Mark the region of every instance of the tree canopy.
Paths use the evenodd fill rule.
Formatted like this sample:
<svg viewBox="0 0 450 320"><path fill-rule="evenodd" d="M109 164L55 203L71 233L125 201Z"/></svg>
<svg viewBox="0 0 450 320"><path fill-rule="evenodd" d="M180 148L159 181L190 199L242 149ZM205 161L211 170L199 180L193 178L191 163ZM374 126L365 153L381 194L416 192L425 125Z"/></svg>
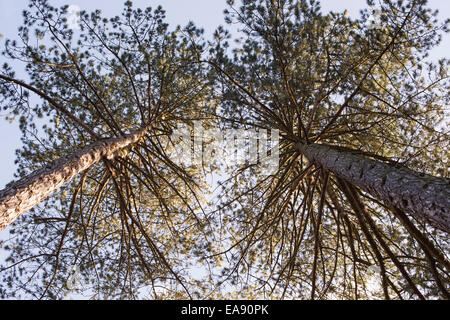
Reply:
<svg viewBox="0 0 450 320"><path fill-rule="evenodd" d="M428 54L440 41L449 24L436 21L436 15L423 0L399 1L384 0L379 3L381 21L373 28L371 10L363 10L357 19L345 13L321 13L319 1L273 0L242 0L238 5L229 0L224 21L240 26L241 34L232 34L220 25L210 40L206 40L202 30L193 24L169 30L162 7L140 9L125 1L123 15L107 19L99 12L81 12L79 33L68 26L68 6L53 8L46 0L32 0L19 30L21 43L7 40L4 56L25 62L30 81L16 79L13 69L5 63L0 74L0 100L10 116L19 118L23 145L17 152L18 178L90 145L122 137L131 132L142 132L137 140L86 169L29 212L22 215L10 227L11 238L3 244L10 254L0 271L0 292L3 297L61 298L75 293L102 299L253 298L294 299L448 299L450 279L449 238L445 223L450 218L450 198L448 110L449 100L448 60L430 61ZM237 128L280 133L278 170L267 175L263 167L248 162L225 169L219 165L182 164L176 159L177 142L172 134L180 124L190 126L201 120L205 128ZM211 175L219 187L211 196L212 186L204 178ZM74 269L77 275L77 285L71 285ZM41 98L33 107L31 95ZM368 0L369 9L377 4Z"/></svg>

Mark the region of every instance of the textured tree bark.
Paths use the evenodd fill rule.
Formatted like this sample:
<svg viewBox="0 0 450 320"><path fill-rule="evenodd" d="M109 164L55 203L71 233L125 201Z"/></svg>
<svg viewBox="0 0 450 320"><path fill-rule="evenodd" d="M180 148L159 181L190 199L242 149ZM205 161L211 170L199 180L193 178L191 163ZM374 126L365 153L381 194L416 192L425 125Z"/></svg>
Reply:
<svg viewBox="0 0 450 320"><path fill-rule="evenodd" d="M421 221L425 221L436 227L450 234L450 180L416 172L407 168L397 166L368 158L352 152L337 150L330 146L316 144L306 145L299 143L296 148L311 161L316 163L327 169L341 178L365 191L387 204L411 214Z"/></svg>
<svg viewBox="0 0 450 320"><path fill-rule="evenodd" d="M4 229L21 215L32 208L45 198L54 192L65 183L69 181L75 176L98 162L103 158L111 159L115 157L116 153L126 147L135 143L146 134L149 127L144 128L118 138L102 139L97 141L91 145L57 160L35 171L15 182L8 184L5 189L0 191L0 232Z"/></svg>

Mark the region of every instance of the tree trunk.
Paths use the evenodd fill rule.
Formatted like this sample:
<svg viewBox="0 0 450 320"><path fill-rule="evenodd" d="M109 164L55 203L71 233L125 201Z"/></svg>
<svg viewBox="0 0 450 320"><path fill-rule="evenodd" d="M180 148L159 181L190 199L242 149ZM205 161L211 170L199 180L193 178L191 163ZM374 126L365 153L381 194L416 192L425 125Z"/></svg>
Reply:
<svg viewBox="0 0 450 320"><path fill-rule="evenodd" d="M54 192L65 183L69 181L75 176L98 162L104 157L111 160L117 152L126 147L133 144L143 137L148 130L148 127L117 138L102 139L80 150L59 159L33 172L19 180L8 184L5 189L0 191L0 232L4 229L21 215L32 208L45 198Z"/></svg>
<svg viewBox="0 0 450 320"><path fill-rule="evenodd" d="M330 146L315 144L308 145L298 144L296 148L311 161L315 162L350 183L357 186L361 189L387 204L411 214L421 221L425 221L450 234L450 179L440 178L416 172L407 168L397 166L368 158L352 152L336 150Z"/></svg>

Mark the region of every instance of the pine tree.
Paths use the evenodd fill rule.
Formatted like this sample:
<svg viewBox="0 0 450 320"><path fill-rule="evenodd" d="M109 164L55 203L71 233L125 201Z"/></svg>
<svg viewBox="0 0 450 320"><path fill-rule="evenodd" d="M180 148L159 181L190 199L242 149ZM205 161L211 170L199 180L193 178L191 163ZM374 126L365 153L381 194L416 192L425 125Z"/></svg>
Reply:
<svg viewBox="0 0 450 320"><path fill-rule="evenodd" d="M282 139L279 171L267 179L252 166L243 166L239 172L240 189L231 182L225 185L222 207L229 227L221 236L235 241L224 252L230 264L225 267L221 280L248 288L247 294L257 288L265 298L354 299L374 297L365 282L376 269L375 277L379 282L376 298L449 298L448 288L450 265L446 256L450 216L448 166L449 135L445 128L445 107L448 103L448 61L443 59L436 63L427 62L428 52L440 42L439 31L448 29L446 24L438 26L433 12L425 6L425 1L383 1L380 26L373 29L371 12L365 9L356 21L342 13L321 14L318 1L293 1L247 0L239 6L228 0L230 8L226 13L226 22L239 25L243 33L229 55L231 35L224 29L218 29L209 64L216 73L217 87L222 95L222 112L229 121L250 127L279 129Z"/></svg>
<svg viewBox="0 0 450 320"><path fill-rule="evenodd" d="M16 182L10 184L5 189L0 191L0 231L4 229L21 215L39 203L47 196L53 193L61 186L102 159L112 159L129 146L134 144L142 138L150 130L150 126L134 133L126 135L120 138L103 139L88 147L53 162L45 167L35 171Z"/></svg>
<svg viewBox="0 0 450 320"><path fill-rule="evenodd" d="M202 31L191 24L169 32L163 8L136 9L128 0L121 15L109 19L102 17L100 10L80 13L80 30L76 31L68 25L68 5L57 9L44 0L31 1L29 10L24 12L24 24L18 29L22 43L7 40L4 56L25 61L29 81L16 79L13 70L5 64L0 78L2 103L11 118L18 118L23 135L23 147L18 152L18 179L1 192L1 223L2 229L26 210L7 230L14 236L3 245L10 253L5 266L1 270L1 297L61 298L66 294L87 292L98 298L136 298L142 295L141 288L151 288L150 295L155 299L164 293L155 290L159 286L180 290L190 298L200 286L191 283L186 270L195 262L210 234L207 217L201 207L204 202L198 168L179 166L171 155L178 142L170 140L173 129L181 122L191 125L190 119L203 118L213 101L205 102L209 92L205 71L197 62L204 45L201 39ZM80 280L78 284L68 281L69 276ZM34 97L41 99L33 108Z"/></svg>
<svg viewBox="0 0 450 320"><path fill-rule="evenodd" d="M19 180L0 193L0 205L16 210L0 223L4 227L20 213L41 202L15 220L7 230L13 235L3 246L10 254L4 267L0 268L2 297L60 298L75 292L95 298L158 299L218 298L325 299L449 299L450 263L448 259L449 199L448 162L449 134L446 130L445 107L449 102L448 61L427 62L427 54L439 43L441 32L447 31L447 24L437 25L436 14L426 7L426 0L383 1L379 23L373 24L370 10L364 10L358 20L341 13L321 13L319 2L288 0L244 0L238 7L230 0L225 21L240 24L242 37L230 45L231 33L219 26L211 42L202 41L202 31L191 23L170 33L162 8L138 10L127 0L122 16L106 19L99 12L81 13L79 34L67 25L68 7L53 8L44 0L33 0L19 32L22 43L7 41L5 56L25 62L30 81L19 81L7 64L0 74L0 97L11 118L19 117L23 146L18 152ZM215 207L204 199L207 187L202 178L209 168L181 165L173 161L176 142L171 140L172 131L181 122L189 126L201 118L208 127L280 130L280 168L268 176L264 166L246 164L237 169L229 168ZM201 281L191 272L193 266L207 273ZM30 93L42 100L33 108ZM83 166L79 166L86 154L94 154Z"/></svg>

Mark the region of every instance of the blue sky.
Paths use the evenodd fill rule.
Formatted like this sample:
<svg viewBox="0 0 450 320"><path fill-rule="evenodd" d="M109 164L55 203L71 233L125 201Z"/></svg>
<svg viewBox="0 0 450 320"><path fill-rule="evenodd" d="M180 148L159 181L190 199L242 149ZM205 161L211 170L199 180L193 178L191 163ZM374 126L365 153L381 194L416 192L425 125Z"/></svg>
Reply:
<svg viewBox="0 0 450 320"><path fill-rule="evenodd" d="M137 7L144 8L148 6L155 7L161 4L167 13L167 19L171 26L184 25L191 20L205 29L206 35L210 35L219 24L224 24L222 13L226 6L225 0L191 0L187 1L175 0L136 0L132 2ZM5 120L4 113L0 112L0 189L13 179L13 175L16 169L14 164L15 156L15 150L21 146L20 135L17 122L11 124ZM21 11L27 7L28 0L0 0L0 34L4 35L0 42L0 50L4 50L4 39L9 38L16 38L17 28L21 25L22 19ZM124 0L99 0L95 1L89 0L51 0L52 5L59 6L66 4L76 5L85 10L101 9L105 16L112 16L120 13L122 9ZM356 16L359 10L367 5L365 0L321 0L323 11L341 11L348 9L350 14ZM450 0L429 0L430 7L439 9L440 13L439 17L442 21L450 16ZM448 56L448 51L450 47L450 37L447 35L440 47L435 49L432 55L433 58ZM12 63L16 70L16 78L26 79L26 75L23 71L23 65ZM6 62L4 58L0 56L0 63Z"/></svg>

